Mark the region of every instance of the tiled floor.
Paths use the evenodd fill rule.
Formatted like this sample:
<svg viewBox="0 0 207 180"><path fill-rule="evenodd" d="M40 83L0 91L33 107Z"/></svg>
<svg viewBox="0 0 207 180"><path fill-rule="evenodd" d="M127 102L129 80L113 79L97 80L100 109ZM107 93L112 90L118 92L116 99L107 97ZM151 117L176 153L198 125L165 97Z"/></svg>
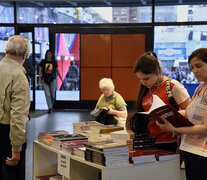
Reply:
<svg viewBox="0 0 207 180"><path fill-rule="evenodd" d="M30 113L32 119L28 122L27 127L27 141L26 162L26 180L32 180L32 170L33 150L33 141L37 139L38 133L41 131L55 130L59 130L61 129L66 130L72 133L73 129L73 124L74 122L78 122L92 120L92 118L90 114L89 115L90 110L72 110L68 111L56 111L50 114L47 114L47 111L35 111ZM180 180L186 180L185 176L184 171L185 170L181 169L181 176Z"/></svg>

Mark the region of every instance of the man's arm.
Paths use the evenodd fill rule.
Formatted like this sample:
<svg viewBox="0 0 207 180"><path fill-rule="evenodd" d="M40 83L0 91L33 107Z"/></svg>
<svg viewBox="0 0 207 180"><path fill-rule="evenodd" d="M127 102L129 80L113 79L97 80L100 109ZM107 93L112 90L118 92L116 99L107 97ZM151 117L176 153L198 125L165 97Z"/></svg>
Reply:
<svg viewBox="0 0 207 180"><path fill-rule="evenodd" d="M28 83L26 78L24 74L17 74L13 81L11 85L11 93L10 97L11 101L10 120L10 134L9 134L11 142L12 148L12 157L7 157L6 162L7 164L12 166L17 165L19 160L20 160L20 153L22 150L22 146L25 142L26 136L26 122L28 121L28 117L30 104L30 91Z"/></svg>

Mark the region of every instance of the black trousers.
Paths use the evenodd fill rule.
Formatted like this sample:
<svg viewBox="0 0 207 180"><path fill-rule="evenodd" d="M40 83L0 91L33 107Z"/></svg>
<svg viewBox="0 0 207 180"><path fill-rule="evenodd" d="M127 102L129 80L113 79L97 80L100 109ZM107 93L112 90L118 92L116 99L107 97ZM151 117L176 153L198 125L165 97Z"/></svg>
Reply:
<svg viewBox="0 0 207 180"><path fill-rule="evenodd" d="M194 154L187 152L182 153L184 154L185 167L186 177L187 180L205 180L207 179L206 175L207 169L206 170L207 162L207 157L205 157Z"/></svg>
<svg viewBox="0 0 207 180"><path fill-rule="evenodd" d="M18 166L8 166L6 163L6 161L7 157L11 158L12 156L12 149L11 142L9 136L10 127L11 126L7 125L0 124L0 168L1 166L0 173L0 180L25 180L25 155L26 143L22 145L22 150L20 154L20 160L17 165Z"/></svg>

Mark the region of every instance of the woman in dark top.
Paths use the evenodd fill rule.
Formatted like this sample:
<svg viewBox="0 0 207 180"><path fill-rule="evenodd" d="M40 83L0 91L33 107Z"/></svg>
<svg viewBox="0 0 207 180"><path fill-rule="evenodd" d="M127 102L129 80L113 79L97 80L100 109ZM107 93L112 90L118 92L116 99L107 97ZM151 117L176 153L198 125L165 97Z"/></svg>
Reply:
<svg viewBox="0 0 207 180"><path fill-rule="evenodd" d="M62 83L64 83L61 76L59 71L58 68L57 62L55 61L53 57L54 57L51 51L52 50L47 50L45 55L45 59L44 59L40 62L39 69L39 78L38 85L42 84L41 83L41 76L42 78L42 82L45 94L48 107L49 108L48 113L51 113L53 109L53 106L55 101L56 83L56 72L62 81Z"/></svg>

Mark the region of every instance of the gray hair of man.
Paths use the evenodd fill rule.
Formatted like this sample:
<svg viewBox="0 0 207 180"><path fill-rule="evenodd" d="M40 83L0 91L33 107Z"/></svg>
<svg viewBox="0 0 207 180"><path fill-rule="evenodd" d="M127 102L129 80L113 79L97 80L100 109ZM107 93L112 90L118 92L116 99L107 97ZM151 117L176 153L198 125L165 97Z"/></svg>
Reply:
<svg viewBox="0 0 207 180"><path fill-rule="evenodd" d="M112 79L110 78L102 78L99 82L99 88L101 89L105 87L112 87L114 90L115 87Z"/></svg>
<svg viewBox="0 0 207 180"><path fill-rule="evenodd" d="M10 38L9 39L6 45L6 54L14 55L19 56L20 56L24 57L26 53L26 58L29 54L29 41L21 36L19 35L15 35Z"/></svg>

